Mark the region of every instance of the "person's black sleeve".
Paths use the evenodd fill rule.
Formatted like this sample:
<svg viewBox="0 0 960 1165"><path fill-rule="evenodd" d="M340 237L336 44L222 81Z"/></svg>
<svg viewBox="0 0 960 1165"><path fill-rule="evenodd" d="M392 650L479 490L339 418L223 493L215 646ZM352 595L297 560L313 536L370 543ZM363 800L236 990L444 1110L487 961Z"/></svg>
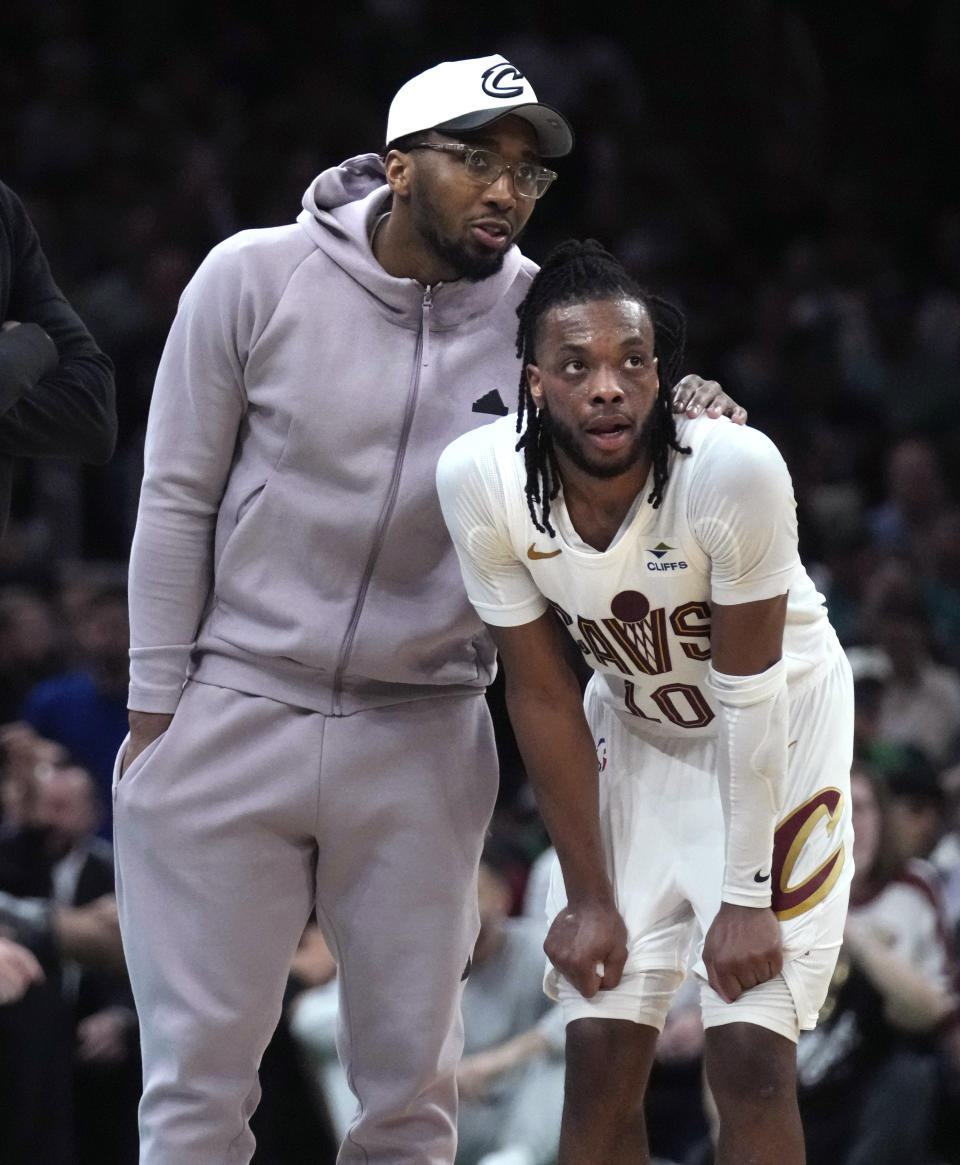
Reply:
<svg viewBox="0 0 960 1165"><path fill-rule="evenodd" d="M0 183L0 246L9 252L0 259L9 262L9 293L0 323L15 319L21 326L0 331L0 455L19 457L68 457L91 463L103 463L111 457L116 437L116 416L113 366L55 284L35 230L17 196Z"/></svg>

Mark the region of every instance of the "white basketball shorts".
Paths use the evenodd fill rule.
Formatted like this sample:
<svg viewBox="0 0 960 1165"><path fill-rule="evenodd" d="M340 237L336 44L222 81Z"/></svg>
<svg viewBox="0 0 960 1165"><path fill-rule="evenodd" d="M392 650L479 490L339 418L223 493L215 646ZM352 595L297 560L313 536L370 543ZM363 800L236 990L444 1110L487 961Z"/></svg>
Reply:
<svg viewBox="0 0 960 1165"><path fill-rule="evenodd" d="M840 946L853 867L849 783L852 754L853 701L849 667L840 651L831 662L790 693L788 765L772 864L773 905L781 923L785 966L780 976L745 993L733 1004L724 1003L708 986L701 954L705 934L719 907L723 865L724 827L716 774L714 738L645 738L630 729L588 686L584 706L596 740L600 771L601 825L608 868L628 931L628 958L620 984L586 1000L550 966L543 982L548 995L562 1003L567 1021L585 1016L628 1019L661 1029L674 992L690 968L702 979L701 1002L705 1026L752 1021L796 1040L799 1030L813 1028L829 985ZM547 905L550 920L566 905L560 867L554 867Z"/></svg>

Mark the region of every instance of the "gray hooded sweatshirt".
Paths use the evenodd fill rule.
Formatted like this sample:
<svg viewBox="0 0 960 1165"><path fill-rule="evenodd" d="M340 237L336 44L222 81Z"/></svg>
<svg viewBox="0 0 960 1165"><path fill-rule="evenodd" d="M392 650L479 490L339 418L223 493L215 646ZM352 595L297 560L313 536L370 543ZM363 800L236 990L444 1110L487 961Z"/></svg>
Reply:
<svg viewBox="0 0 960 1165"><path fill-rule="evenodd" d="M321 174L304 195L304 210L291 226L241 232L212 249L185 290L159 366L146 436L144 477L130 567L131 655L130 708L172 713L188 677L334 715L419 697L482 690L494 673L494 649L468 602L435 493L435 465L444 446L463 432L493 419L490 393L512 407L520 372L515 352L516 310L537 268L513 247L498 274L475 284L462 280L429 288L387 274L372 256L368 236L389 199L379 158L363 154Z"/></svg>

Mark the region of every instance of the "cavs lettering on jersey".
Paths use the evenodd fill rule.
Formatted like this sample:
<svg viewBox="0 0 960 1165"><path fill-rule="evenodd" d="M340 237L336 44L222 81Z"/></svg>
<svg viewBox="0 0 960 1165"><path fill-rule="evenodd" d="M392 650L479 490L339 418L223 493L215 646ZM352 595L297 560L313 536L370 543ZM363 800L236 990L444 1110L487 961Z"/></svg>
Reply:
<svg viewBox="0 0 960 1165"><path fill-rule="evenodd" d="M652 738L715 734L716 716L705 682L710 650L710 603L738 604L789 594L783 650L788 663L788 684L797 686L839 651L823 602L797 556L795 505L788 471L776 447L762 433L721 420L678 420L679 444L691 447L690 455L672 454L669 481L659 509L648 503L649 484L639 495L610 546L602 553L582 542L570 522L560 494L550 511L555 538L536 531L527 508L523 455L516 452L515 416L459 437L443 454L437 474L441 503L461 561L469 597L483 620L491 625L510 626L531 622L551 606L597 675L597 693L631 730Z"/></svg>

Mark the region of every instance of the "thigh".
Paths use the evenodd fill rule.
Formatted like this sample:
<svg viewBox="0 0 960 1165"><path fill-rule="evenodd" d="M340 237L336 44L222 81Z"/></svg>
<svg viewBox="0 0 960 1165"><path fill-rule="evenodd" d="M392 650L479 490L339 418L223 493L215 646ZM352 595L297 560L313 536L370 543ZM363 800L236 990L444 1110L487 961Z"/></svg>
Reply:
<svg viewBox="0 0 960 1165"><path fill-rule="evenodd" d="M482 696L415 701L359 714L331 722L324 743L316 827L318 844L317 899L319 911L341 968L349 969L353 958L365 959L364 977L384 984L409 971L409 960L436 962L440 953L449 951L460 975L471 953L478 926L477 875L480 853L496 797L498 774L492 728ZM378 975L368 961L376 956Z"/></svg>
<svg viewBox="0 0 960 1165"><path fill-rule="evenodd" d="M847 662L841 652L833 666L798 693L791 693L787 768L775 837L772 870L773 907L780 922L784 957L783 978L793 998L801 1031L814 1027L819 1010L826 996L842 939L852 872L852 825L849 795L849 773L852 755L852 693ZM720 903L717 889L714 909L701 919L704 933ZM706 970L699 956L694 968L705 980Z"/></svg>
<svg viewBox="0 0 960 1165"><path fill-rule="evenodd" d="M453 1136L456 1104L454 1072L462 1050L461 987L478 929L477 875L481 849L496 795L498 774L492 728L483 696L418 701L362 713L334 722L325 740L318 812L317 916L339 964L340 1002L338 1045L361 1109L349 1137L352 1153L384 1154L394 1160L442 1159Z"/></svg>
<svg viewBox="0 0 960 1165"><path fill-rule="evenodd" d="M309 831L316 805L316 772L324 719L273 701L202 684L188 684L170 728L146 754L139 755L115 788L115 817L118 901L126 956L145 1029L148 1055L155 1037L183 1047L191 1034L220 1028L225 1041L264 1043L276 1021L290 960L313 903L314 841Z"/></svg>
<svg viewBox="0 0 960 1165"><path fill-rule="evenodd" d="M810 948L839 945L852 873L852 819L849 790L853 737L853 703L849 667L841 652L833 667L814 683L791 695L788 748L788 768L774 844L772 889L773 907L781 921L786 961Z"/></svg>
<svg viewBox="0 0 960 1165"><path fill-rule="evenodd" d="M715 909L723 854L722 813L712 770L713 741L709 740L652 742L632 733L590 688L584 703L597 746L600 775L601 833L608 870L628 933L628 956L624 976L648 970L686 971L700 913ZM566 896L559 868L555 867L548 896L548 914L552 917L565 906Z"/></svg>
<svg viewBox="0 0 960 1165"><path fill-rule="evenodd" d="M708 1030L728 1024L740 1024L753 1025L777 1034L795 1045L798 1039L800 1027L797 1005L793 992L782 974L781 974L746 991L730 1004L722 999L705 980L700 979L701 1010L704 1028Z"/></svg>

